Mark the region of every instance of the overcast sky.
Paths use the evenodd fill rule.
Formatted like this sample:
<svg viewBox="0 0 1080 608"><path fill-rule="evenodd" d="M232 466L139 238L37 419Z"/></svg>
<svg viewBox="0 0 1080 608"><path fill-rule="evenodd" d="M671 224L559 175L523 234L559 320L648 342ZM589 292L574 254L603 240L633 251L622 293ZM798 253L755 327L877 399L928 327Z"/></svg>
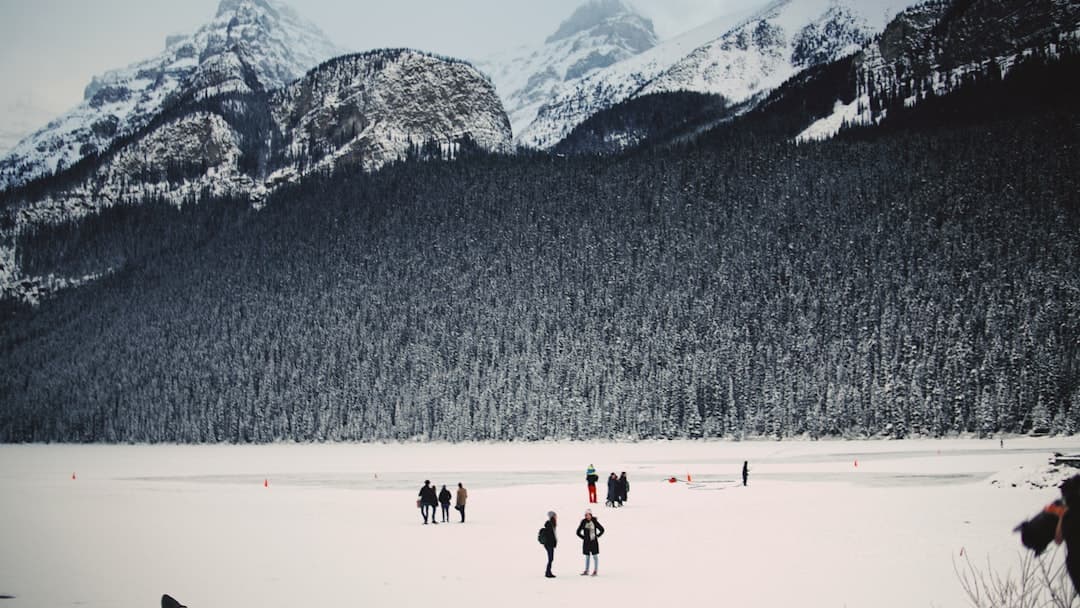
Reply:
<svg viewBox="0 0 1080 608"><path fill-rule="evenodd" d="M0 154L21 138L81 102L84 87L94 75L153 56L163 49L167 34L190 33L214 17L219 0L0 0ZM585 0L303 0L285 0L303 16L321 28L333 42L352 52L383 47L411 47L462 58L477 59L523 44L540 43ZM759 5L765 0L629 0L640 12L653 20L659 37L667 38L746 5Z"/></svg>

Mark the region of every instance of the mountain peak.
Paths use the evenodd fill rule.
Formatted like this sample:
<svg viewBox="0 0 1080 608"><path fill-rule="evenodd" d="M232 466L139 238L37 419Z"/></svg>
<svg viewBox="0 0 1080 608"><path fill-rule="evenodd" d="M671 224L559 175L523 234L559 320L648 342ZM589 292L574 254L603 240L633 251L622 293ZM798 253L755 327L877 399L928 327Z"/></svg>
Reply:
<svg viewBox="0 0 1080 608"><path fill-rule="evenodd" d="M561 23L557 31L547 38L545 42L549 43L568 38L580 33L627 20L636 21L635 25L644 29L651 35L652 41L648 46L655 44L655 34L651 20L644 18L622 0L590 0L578 7L570 17Z"/></svg>
<svg viewBox="0 0 1080 608"><path fill-rule="evenodd" d="M272 13L276 13L275 9L265 0L221 0L217 10L216 16L221 17L226 15L235 13L249 6L253 7L257 7L261 9Z"/></svg>

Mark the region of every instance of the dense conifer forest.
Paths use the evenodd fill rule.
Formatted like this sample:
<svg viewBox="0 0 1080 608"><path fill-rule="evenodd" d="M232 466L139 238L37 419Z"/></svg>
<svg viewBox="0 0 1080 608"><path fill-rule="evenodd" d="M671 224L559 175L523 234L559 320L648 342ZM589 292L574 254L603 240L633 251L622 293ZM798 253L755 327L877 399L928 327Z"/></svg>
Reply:
<svg viewBox="0 0 1080 608"><path fill-rule="evenodd" d="M24 270L72 274L111 267L107 278L60 294L34 309L6 305L0 330L0 441L262 442L280 440L440 440L725 437L892 437L1080 431L1080 131L1074 98L1052 98L1010 108L1007 117L931 104L932 112L897 115L904 127L856 131L825 143L796 145L751 118L687 145L643 150L617 157L471 156L453 162L411 161L376 172L316 178L276 194L260 212L241 201L205 201L178 209L163 203L114 208L89 219L24 235L19 245Z"/></svg>

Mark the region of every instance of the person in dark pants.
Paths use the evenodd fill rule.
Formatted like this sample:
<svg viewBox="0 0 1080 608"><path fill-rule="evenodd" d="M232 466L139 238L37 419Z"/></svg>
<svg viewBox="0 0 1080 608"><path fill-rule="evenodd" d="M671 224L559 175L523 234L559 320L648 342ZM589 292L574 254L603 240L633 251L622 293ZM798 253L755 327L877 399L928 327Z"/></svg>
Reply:
<svg viewBox="0 0 1080 608"><path fill-rule="evenodd" d="M744 487L747 486L749 470L748 467L748 461L744 461L742 469L742 482Z"/></svg>
<svg viewBox="0 0 1080 608"><path fill-rule="evenodd" d="M460 523L465 523L465 507L468 494L467 491L459 481L456 496L456 500L455 509L459 511L460 515Z"/></svg>
<svg viewBox="0 0 1080 608"><path fill-rule="evenodd" d="M544 525L545 534L543 545L547 554L547 561L545 577L550 578L556 577L552 572L552 567L554 556L554 552L557 545L556 527L557 525L557 515L553 510L547 513L548 518Z"/></svg>
<svg viewBox="0 0 1080 608"><path fill-rule="evenodd" d="M592 576L597 576L599 560L599 546L598 541L605 531L603 526L592 515L591 510L586 510L584 517L581 521L576 531L576 535L583 540L583 553L585 557L585 568L581 575L589 575L590 559L593 558L593 565Z"/></svg>
<svg viewBox="0 0 1080 608"><path fill-rule="evenodd" d="M621 506L618 503L618 479L613 471L607 481L607 489L606 506L613 507Z"/></svg>
<svg viewBox="0 0 1080 608"><path fill-rule="evenodd" d="M621 507L628 499L629 485L625 470L623 471L618 478L618 500Z"/></svg>
<svg viewBox="0 0 1080 608"><path fill-rule="evenodd" d="M586 472L587 487L588 491L589 503L597 503L596 492L596 484L599 479L595 469L591 463Z"/></svg>
<svg viewBox="0 0 1080 608"><path fill-rule="evenodd" d="M442 522L447 523L449 520L449 508L452 495L445 485L443 485L439 493L438 498L441 508Z"/></svg>
<svg viewBox="0 0 1080 608"><path fill-rule="evenodd" d="M434 486L430 485L430 480L425 480L424 485L420 490L418 495L420 500L420 506L425 526L428 522L428 514L430 509L431 519L431 523L437 524L436 517L436 508L438 504L438 500Z"/></svg>

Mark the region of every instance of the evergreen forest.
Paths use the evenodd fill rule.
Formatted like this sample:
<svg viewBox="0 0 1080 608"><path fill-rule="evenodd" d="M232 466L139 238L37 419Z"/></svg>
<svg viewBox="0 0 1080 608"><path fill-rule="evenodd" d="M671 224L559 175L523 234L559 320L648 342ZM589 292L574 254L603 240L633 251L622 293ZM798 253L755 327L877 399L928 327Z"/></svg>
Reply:
<svg viewBox="0 0 1080 608"><path fill-rule="evenodd" d="M1009 105L1006 117L936 102L925 112L896 113L902 127L852 130L828 142L797 145L752 116L690 142L610 156L468 155L455 161L409 160L372 174L346 173L314 177L275 193L259 211L245 201L207 200L178 207L159 202L115 207L82 221L48 227L20 236L20 265L29 274L55 272L71 277L110 268L105 277L29 308L7 302L0 315L0 441L204 442L744 438L892 437L1080 432L1080 119L1073 96ZM955 103L986 104L986 91Z"/></svg>

